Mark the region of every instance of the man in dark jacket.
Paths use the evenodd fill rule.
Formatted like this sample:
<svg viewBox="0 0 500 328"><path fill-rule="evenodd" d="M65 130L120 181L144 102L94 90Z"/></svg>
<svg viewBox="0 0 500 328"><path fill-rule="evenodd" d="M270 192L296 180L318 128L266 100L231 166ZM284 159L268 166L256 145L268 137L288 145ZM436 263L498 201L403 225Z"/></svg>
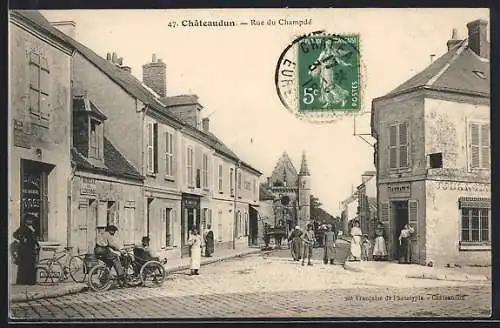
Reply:
<svg viewBox="0 0 500 328"><path fill-rule="evenodd" d="M120 250L121 248L114 236L118 229L115 225L110 225L106 227L105 232L97 236L96 245L94 249L95 255L99 256L107 263L111 263L115 269L118 276L119 281L123 282L125 277L125 273L120 260Z"/></svg>

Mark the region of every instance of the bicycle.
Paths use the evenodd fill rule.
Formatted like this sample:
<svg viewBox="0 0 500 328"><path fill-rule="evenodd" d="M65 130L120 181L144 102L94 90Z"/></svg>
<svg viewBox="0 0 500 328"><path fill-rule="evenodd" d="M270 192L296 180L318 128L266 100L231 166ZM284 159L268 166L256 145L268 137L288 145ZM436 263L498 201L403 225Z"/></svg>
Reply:
<svg viewBox="0 0 500 328"><path fill-rule="evenodd" d="M135 247L127 248L121 251L120 260L125 271L125 283L127 286L134 287L141 285L146 286L160 286L164 281L166 276L166 272L163 266L159 261L153 260L145 261L136 256L134 251ZM99 259L104 263L93 267L90 271L88 281L90 288L96 291L105 291L118 282L118 278L114 269L110 263L108 263L102 259Z"/></svg>
<svg viewBox="0 0 500 328"><path fill-rule="evenodd" d="M38 282L42 284L60 282L66 280L70 277L75 283L81 283L85 281L88 271L84 260L85 254L71 256L71 251L73 247L64 247L63 251L58 251L55 249L45 249L54 253L51 257L40 259L36 268ZM61 262L62 258L66 261Z"/></svg>

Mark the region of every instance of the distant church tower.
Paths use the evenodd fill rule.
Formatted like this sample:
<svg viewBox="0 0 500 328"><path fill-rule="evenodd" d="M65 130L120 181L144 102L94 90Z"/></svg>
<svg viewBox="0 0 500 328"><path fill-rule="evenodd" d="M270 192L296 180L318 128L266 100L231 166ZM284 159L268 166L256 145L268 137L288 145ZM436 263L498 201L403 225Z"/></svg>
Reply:
<svg viewBox="0 0 500 328"><path fill-rule="evenodd" d="M302 229L311 219L310 214L310 201L311 189L310 174L307 163L305 151L304 153L303 151L301 165L298 177L298 195L299 201L298 222Z"/></svg>

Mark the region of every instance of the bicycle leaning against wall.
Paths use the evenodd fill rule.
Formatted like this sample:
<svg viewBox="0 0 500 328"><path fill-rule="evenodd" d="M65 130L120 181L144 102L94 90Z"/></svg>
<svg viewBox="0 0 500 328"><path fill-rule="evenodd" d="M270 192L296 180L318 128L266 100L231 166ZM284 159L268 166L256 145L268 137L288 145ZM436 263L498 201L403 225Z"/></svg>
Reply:
<svg viewBox="0 0 500 328"><path fill-rule="evenodd" d="M81 283L85 281L88 273L87 266L85 260L85 254L74 255L70 254L73 247L64 247L64 249L60 251L52 248L44 248L44 251L53 252L50 257L39 259L36 269L37 273L37 281L41 284L51 284L68 280L70 276L74 282Z"/></svg>

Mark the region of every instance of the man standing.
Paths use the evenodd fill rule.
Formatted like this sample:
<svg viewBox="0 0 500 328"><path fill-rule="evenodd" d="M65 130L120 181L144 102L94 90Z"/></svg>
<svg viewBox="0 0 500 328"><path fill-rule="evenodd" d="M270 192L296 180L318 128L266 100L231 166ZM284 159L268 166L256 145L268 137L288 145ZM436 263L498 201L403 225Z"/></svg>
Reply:
<svg viewBox="0 0 500 328"><path fill-rule="evenodd" d="M288 239L289 244L291 245L290 248L294 261L299 261L301 258L301 246L302 242L301 235L304 233L301 231L299 226L296 226L295 228L290 235Z"/></svg>
<svg viewBox="0 0 500 328"><path fill-rule="evenodd" d="M205 253L205 257L211 257L214 252L214 235L211 229L211 225L207 225L207 229L204 233Z"/></svg>
<svg viewBox="0 0 500 328"><path fill-rule="evenodd" d="M304 264L306 256L307 256L309 266L312 266L311 260L313 249L314 242L315 238L314 233L312 230L312 225L308 223L306 232L303 233L301 237L304 244L304 251L302 259L302 266L304 266Z"/></svg>

